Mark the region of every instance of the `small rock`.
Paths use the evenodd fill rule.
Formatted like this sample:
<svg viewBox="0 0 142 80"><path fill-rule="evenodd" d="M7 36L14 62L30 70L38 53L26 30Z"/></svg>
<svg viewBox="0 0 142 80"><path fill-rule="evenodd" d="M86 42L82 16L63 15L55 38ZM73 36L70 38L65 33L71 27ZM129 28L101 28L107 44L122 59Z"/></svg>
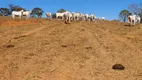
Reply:
<svg viewBox="0 0 142 80"><path fill-rule="evenodd" d="M85 31L83 28L82 31Z"/></svg>
<svg viewBox="0 0 142 80"><path fill-rule="evenodd" d="M92 49L92 47L90 46L88 46L84 48L88 49Z"/></svg>
<svg viewBox="0 0 142 80"><path fill-rule="evenodd" d="M14 39L18 39L20 37L14 37Z"/></svg>
<svg viewBox="0 0 142 80"><path fill-rule="evenodd" d="M11 40L7 41L10 42L11 42Z"/></svg>
<svg viewBox="0 0 142 80"><path fill-rule="evenodd" d="M62 47L67 47L67 45L62 45Z"/></svg>
<svg viewBox="0 0 142 80"><path fill-rule="evenodd" d="M14 47L14 45L6 45L6 48L10 48Z"/></svg>
<svg viewBox="0 0 142 80"><path fill-rule="evenodd" d="M122 65L120 64L117 64L113 65L112 69L117 70L124 70L126 68Z"/></svg>

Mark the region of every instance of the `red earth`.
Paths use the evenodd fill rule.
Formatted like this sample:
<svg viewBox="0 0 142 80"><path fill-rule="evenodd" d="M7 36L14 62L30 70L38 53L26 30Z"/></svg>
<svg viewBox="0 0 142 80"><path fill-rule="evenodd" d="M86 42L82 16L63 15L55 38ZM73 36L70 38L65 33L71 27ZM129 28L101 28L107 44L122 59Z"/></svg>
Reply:
<svg viewBox="0 0 142 80"><path fill-rule="evenodd" d="M86 21L74 21L69 24L64 24L64 21L58 20L35 19L19 20L13 20L9 17L0 17L0 80L142 80L142 28L142 24L138 24L135 26L126 26L126 24L118 21L96 21L92 22ZM114 64L121 64L126 68L123 70L116 70L112 69Z"/></svg>

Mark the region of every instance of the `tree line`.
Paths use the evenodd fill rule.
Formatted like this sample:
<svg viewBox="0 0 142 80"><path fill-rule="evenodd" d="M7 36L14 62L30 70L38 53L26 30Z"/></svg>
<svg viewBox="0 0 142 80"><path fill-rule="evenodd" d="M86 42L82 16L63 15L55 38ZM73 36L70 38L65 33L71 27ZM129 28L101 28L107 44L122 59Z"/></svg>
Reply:
<svg viewBox="0 0 142 80"><path fill-rule="evenodd" d="M19 11L23 10L26 11L27 9L20 6L19 5L9 4L8 7L1 7L0 10L0 16L8 16L12 14L12 11ZM32 9L31 12L31 17L41 17L43 15L44 11L43 12L42 8L36 7ZM65 12L66 10L62 8L57 11L58 12ZM56 17L55 13L54 15L53 13L53 17Z"/></svg>
<svg viewBox="0 0 142 80"><path fill-rule="evenodd" d="M126 22L128 17L128 16L133 14L138 15L142 18L142 3L140 4L132 4L128 6L128 9L122 10L120 11L119 15L119 19L124 22Z"/></svg>

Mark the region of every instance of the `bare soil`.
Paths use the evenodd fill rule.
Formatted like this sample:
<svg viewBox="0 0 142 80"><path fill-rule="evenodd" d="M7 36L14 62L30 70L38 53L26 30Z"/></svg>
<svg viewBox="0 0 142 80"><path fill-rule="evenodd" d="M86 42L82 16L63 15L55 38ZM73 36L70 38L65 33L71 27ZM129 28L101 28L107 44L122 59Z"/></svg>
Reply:
<svg viewBox="0 0 142 80"><path fill-rule="evenodd" d="M14 20L3 17L0 22L0 80L142 80L142 28L142 24L138 24L135 26L126 26L126 23L122 23L118 21L97 21L91 22L87 21L74 21L69 24L65 24L63 21L59 20L34 19L22 20ZM116 64L121 64L126 68L123 70L115 70L111 67Z"/></svg>

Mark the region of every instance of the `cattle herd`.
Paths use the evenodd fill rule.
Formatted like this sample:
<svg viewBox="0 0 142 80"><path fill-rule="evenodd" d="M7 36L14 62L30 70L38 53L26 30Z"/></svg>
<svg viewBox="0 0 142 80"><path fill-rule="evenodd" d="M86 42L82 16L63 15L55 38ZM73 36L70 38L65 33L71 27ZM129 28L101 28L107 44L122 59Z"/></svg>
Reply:
<svg viewBox="0 0 142 80"><path fill-rule="evenodd" d="M22 11L12 11L12 16L14 20L16 16L19 16L21 20L22 16L26 16L27 19L30 15L31 13L31 11L26 11L20 10Z"/></svg>
<svg viewBox="0 0 142 80"><path fill-rule="evenodd" d="M137 15L129 15L128 18L128 23L131 23L129 24L134 26L136 23L140 23L141 21L141 17Z"/></svg>
<svg viewBox="0 0 142 80"><path fill-rule="evenodd" d="M66 21L64 22L66 23L70 23L71 20L84 20L88 21L88 20L92 21L97 20L105 20L105 17L97 17L92 13L91 12L89 16L89 14L84 14L75 12L71 12L68 11L60 13L59 12L55 13L56 15L56 19L60 19L59 18ZM13 11L12 14L13 19L15 19L16 16L19 16L21 20L22 16L26 16L26 20L30 15L31 11L26 11L20 10L22 11ZM129 15L128 18L128 23L130 23L130 25L135 25L136 23L140 23L141 18L139 17L141 16L135 15ZM53 16L51 12L46 12L46 14L45 14L47 18L51 19Z"/></svg>
<svg viewBox="0 0 142 80"><path fill-rule="evenodd" d="M65 20L65 21L70 23L70 20L91 20L92 21L96 19L105 20L105 17L101 17L99 18L98 16L98 18L93 14L91 12L90 16L89 14L84 14L75 12L71 12L67 11L66 12L58 13L60 12L55 13L56 15L56 19L61 19ZM26 16L26 18L30 17L30 15L31 11L26 11L20 10L22 11L13 11L12 14L13 19L15 19L16 15L17 17L18 15L21 20L22 16ZM50 18L50 20L53 16L54 15L50 12L46 12L46 14L45 14L47 18Z"/></svg>
<svg viewBox="0 0 142 80"><path fill-rule="evenodd" d="M78 12L71 12L67 11L62 13L57 12L56 15L56 19L62 18L60 19L65 19L65 23L66 22L70 23L71 20L87 20L85 21L89 20L93 21L97 19L101 20L105 20L105 17L103 17L97 18L92 12L89 16L89 14L78 13L80 12L76 13ZM46 17L48 18L52 18L52 13L50 12L46 12Z"/></svg>

